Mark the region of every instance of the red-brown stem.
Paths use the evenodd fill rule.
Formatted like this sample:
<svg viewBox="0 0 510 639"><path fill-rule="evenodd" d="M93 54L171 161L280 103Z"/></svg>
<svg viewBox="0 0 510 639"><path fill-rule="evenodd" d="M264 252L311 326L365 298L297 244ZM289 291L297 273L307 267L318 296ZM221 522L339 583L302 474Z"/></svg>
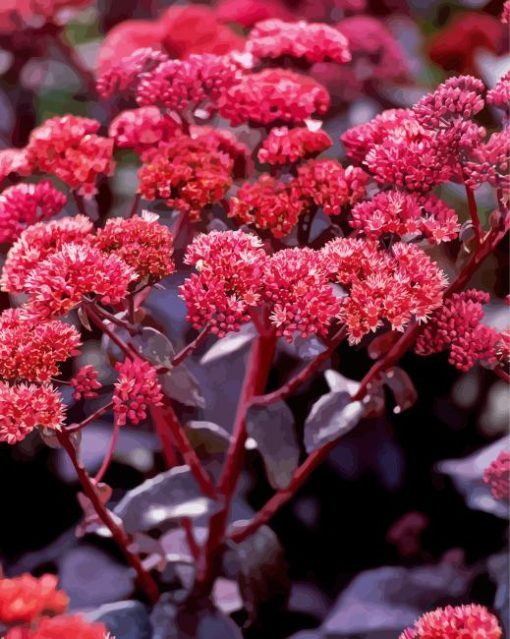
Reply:
<svg viewBox="0 0 510 639"><path fill-rule="evenodd" d="M155 407L151 407L150 410L152 421L162 446L163 455L167 468L172 468L178 464L178 460L173 445L169 430L164 420L157 418L154 414Z"/></svg>
<svg viewBox="0 0 510 639"><path fill-rule="evenodd" d="M319 466L336 444L336 440L326 444L308 456L305 460L297 469L288 487L277 492L250 521L243 526L230 531L229 537L235 541L239 542L246 538L271 519L277 510L293 496L317 466ZM414 343L416 338L425 326L413 323L382 359L375 363L361 381L359 389L352 397L353 401L363 399L367 393L370 385L381 372L394 365ZM489 231L484 241L477 249L458 276L446 290L445 298L463 288L486 257L490 254L508 230Z"/></svg>
<svg viewBox="0 0 510 639"><path fill-rule="evenodd" d="M66 433L72 433L82 429L90 423L94 421L113 408L113 401L110 401L109 403L103 406L98 409L93 413L79 423L70 426L66 428Z"/></svg>
<svg viewBox="0 0 510 639"><path fill-rule="evenodd" d="M476 200L473 189L465 182L465 188L469 210L470 215L473 225L477 242L477 245L481 243L483 233L477 207Z"/></svg>
<svg viewBox="0 0 510 639"><path fill-rule="evenodd" d="M133 353L126 343L115 334L115 332L110 329L108 325L103 322L95 307L88 305L86 307L86 311L89 317L94 324L115 343L124 354L129 357L133 357Z"/></svg>
<svg viewBox="0 0 510 639"><path fill-rule="evenodd" d="M252 400L252 405L265 406L284 399L289 396L310 378L331 355L339 344L346 338L346 330L343 326L331 340L326 349L311 361L298 373L281 387L273 392L263 395L255 396Z"/></svg>
<svg viewBox="0 0 510 639"><path fill-rule="evenodd" d="M205 341L209 334L210 325L206 325L194 339L186 346L182 350L176 354L172 360L172 366L177 366L181 363L188 357Z"/></svg>
<svg viewBox="0 0 510 639"><path fill-rule="evenodd" d="M197 560L200 555L200 547L197 543L194 534L192 520L187 517L182 519L181 520L181 524L186 536L187 543L191 553L194 559Z"/></svg>
<svg viewBox="0 0 510 639"><path fill-rule="evenodd" d="M132 553L129 549L131 541L129 537L121 527L114 521L106 507L101 501L97 493L94 485L83 465L79 459L75 448L66 431L57 431L57 436L61 444L66 451L74 467L83 490L93 506L98 516L103 523L110 531L114 540L118 545L125 557L127 561L134 569L137 575L137 581L140 587L145 593L151 603L155 603L159 597L158 587L151 575L145 570L138 555Z"/></svg>
<svg viewBox="0 0 510 639"><path fill-rule="evenodd" d="M94 309L101 318L106 320L115 325L127 331L131 334L134 334L138 332L138 329L131 322L117 317L111 313L107 311L100 306L94 305ZM131 295L128 299L132 299Z"/></svg>
<svg viewBox="0 0 510 639"><path fill-rule="evenodd" d="M510 376L507 372L500 368L495 368L494 370L495 374L508 384L510 384Z"/></svg>
<svg viewBox="0 0 510 639"><path fill-rule="evenodd" d="M246 426L246 417L253 397L264 391L276 348L277 338L273 332L269 334L260 334L254 341L252 345L234 422L231 442L227 455L225 465L218 484L218 490L224 498L224 504L222 509L210 518L209 532L207 541L197 569L196 592L200 594L207 594L213 585L218 557L218 553L224 540L229 511L239 476L243 465L245 445L247 437Z"/></svg>
<svg viewBox="0 0 510 639"><path fill-rule="evenodd" d="M204 495L214 499L216 496L216 490L210 477L204 468L196 452L189 441L169 401L165 401L164 405L151 408L151 414L158 432L162 432L165 428L169 433L176 448L182 456L184 461L189 467L201 489Z"/></svg>
<svg viewBox="0 0 510 639"><path fill-rule="evenodd" d="M119 436L120 430L120 425L117 423L115 423L113 429L109 447L99 470L93 480L96 485L102 480L108 469L112 460L117 444Z"/></svg>
<svg viewBox="0 0 510 639"><path fill-rule="evenodd" d="M128 216L130 218L134 217L137 214L141 199L141 195L140 193L136 193L133 199L131 207Z"/></svg>

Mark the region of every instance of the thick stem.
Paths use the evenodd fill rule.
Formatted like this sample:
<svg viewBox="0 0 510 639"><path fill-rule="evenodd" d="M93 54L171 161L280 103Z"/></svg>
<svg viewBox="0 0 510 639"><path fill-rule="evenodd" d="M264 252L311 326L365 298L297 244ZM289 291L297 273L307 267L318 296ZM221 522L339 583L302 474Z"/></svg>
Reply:
<svg viewBox="0 0 510 639"><path fill-rule="evenodd" d="M134 569L137 575L137 581L140 587L145 593L151 603L155 603L159 597L159 593L157 585L153 578L144 568L138 555L132 553L129 549L131 541L129 537L121 527L114 521L106 507L101 501L97 493L94 485L83 465L79 459L77 452L66 431L57 431L58 440L66 451L75 469L84 492L90 501L100 519L103 523L110 531L114 540L118 545L125 557L127 561Z"/></svg>
<svg viewBox="0 0 510 639"><path fill-rule="evenodd" d="M481 243L483 232L481 224L479 217L477 205L475 195L473 189L465 182L465 188L469 210L470 215L473 225L478 246Z"/></svg>
<svg viewBox="0 0 510 639"><path fill-rule="evenodd" d="M163 455L167 468L172 468L178 464L178 460L173 445L169 430L165 421L159 418L159 413L155 413L157 407L150 407L151 418L160 441L161 442Z"/></svg>

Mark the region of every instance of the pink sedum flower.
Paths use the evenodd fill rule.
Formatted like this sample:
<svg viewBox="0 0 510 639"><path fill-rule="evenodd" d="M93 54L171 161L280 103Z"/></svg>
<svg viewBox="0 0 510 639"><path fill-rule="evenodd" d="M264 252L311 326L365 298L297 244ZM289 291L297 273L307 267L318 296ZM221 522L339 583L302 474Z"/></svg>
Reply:
<svg viewBox="0 0 510 639"><path fill-rule="evenodd" d="M85 365L79 369L75 376L69 381L74 390L73 397L77 402L80 398L90 399L98 396L97 390L102 386L98 378L98 371L91 365Z"/></svg>
<svg viewBox="0 0 510 639"><path fill-rule="evenodd" d="M111 122L109 129L109 136L114 139L116 146L120 148L129 148L140 154L149 149L156 147L161 143L169 140L180 133L180 124L167 114L162 114L158 107L148 106L123 111Z"/></svg>
<svg viewBox="0 0 510 639"><path fill-rule="evenodd" d="M332 146L333 142L327 133L321 130L316 131L312 131L305 127L300 127L289 129L286 127L277 127L272 129L262 144L257 156L260 162L276 166L295 163L306 158L314 157L322 152Z"/></svg>
<svg viewBox="0 0 510 639"><path fill-rule="evenodd" d="M172 273L175 269L175 265L172 259L173 249L173 238L168 228L160 223L157 215L144 211L141 216L135 216L128 219L116 218L108 220L104 228L98 230L95 245L107 254L114 254L120 258L135 271L137 278L141 280L147 279L153 282L162 279Z"/></svg>
<svg viewBox="0 0 510 639"><path fill-rule="evenodd" d="M54 253L36 267L27 278L23 289L30 295L26 305L27 315L43 320L66 314L81 302L85 296L95 295L105 304L117 304L127 295L130 282L137 278L135 273L124 261L114 254L107 255L95 247L70 243L65 245L60 251Z"/></svg>
<svg viewBox="0 0 510 639"><path fill-rule="evenodd" d="M95 183L99 175L111 175L115 166L112 158L113 150L113 140L96 135L101 125L97 120L71 115L52 117L32 131L27 149L28 160L41 171L54 175L67 184L70 188L87 197L92 196L96 191Z"/></svg>
<svg viewBox="0 0 510 639"><path fill-rule="evenodd" d="M25 176L30 174L32 168L28 159L27 154L25 149L10 148L6 149L0 150L0 183L7 177L14 174Z"/></svg>
<svg viewBox="0 0 510 639"><path fill-rule="evenodd" d="M36 184L20 184L9 187L0 194L0 242L11 242L18 238L23 230L37 222L48 219L60 212L65 205L67 200L66 196L54 187L49 180L44 180Z"/></svg>
<svg viewBox="0 0 510 639"><path fill-rule="evenodd" d="M310 63L332 61L341 64L348 62L351 58L347 39L336 29L326 24L314 23L309 23L305 21L287 22L273 18L257 23L250 33L246 46L246 49L258 58L278 59L287 56L305 60Z"/></svg>
<svg viewBox="0 0 510 639"><path fill-rule="evenodd" d="M487 103L506 111L510 110L510 70L505 74L503 75L492 90L488 91L486 99Z"/></svg>
<svg viewBox="0 0 510 639"><path fill-rule="evenodd" d="M494 461L485 469L483 477L484 482L490 486L491 492L495 499L508 501L510 494L510 451L502 451Z"/></svg>
<svg viewBox="0 0 510 639"><path fill-rule="evenodd" d="M150 363L137 359L127 359L115 366L120 376L114 386L113 403L113 408L116 424L123 426L128 420L135 425L147 418L147 409L152 406L160 406L162 398L161 388L157 379L156 369Z"/></svg>
<svg viewBox="0 0 510 639"><path fill-rule="evenodd" d="M505 1L501 15L501 20L504 24L508 24L510 21L510 0L505 0Z"/></svg>
<svg viewBox="0 0 510 639"><path fill-rule="evenodd" d="M80 345L80 335L74 326L57 320L46 322L38 322L24 317L20 309L7 309L0 316L0 377L10 380L22 380L41 383L50 381L51 377L59 374L58 364L77 354L77 350Z"/></svg>
<svg viewBox="0 0 510 639"><path fill-rule="evenodd" d="M72 639L113 639L105 627L102 623L93 623L89 622L79 615L61 615L54 617L44 617L34 629L16 628L11 629L7 634L5 639Z"/></svg>
<svg viewBox="0 0 510 639"><path fill-rule="evenodd" d="M142 74L150 72L162 63L168 61L168 55L158 50L146 46L136 49L127 55L118 57L103 68L100 62L100 74L97 83L97 89L99 94L104 98L109 98L119 94L126 94L134 92ZM121 23L119 27L126 23Z"/></svg>
<svg viewBox="0 0 510 639"><path fill-rule="evenodd" d="M26 280L30 273L43 261L53 253L60 250L66 243L83 244L89 243L92 237L93 225L89 218L81 215L73 217L67 217L46 223L38 223L26 229L9 250L2 272L1 282L2 290L9 292L20 292L24 290Z"/></svg>
<svg viewBox="0 0 510 639"><path fill-rule="evenodd" d="M60 429L64 422L64 407L59 393L51 385L17 384L10 385L6 382L0 381L0 442L6 442L10 444L14 444L22 440L32 431L38 427L50 429Z"/></svg>
<svg viewBox="0 0 510 639"><path fill-rule="evenodd" d="M506 128L503 130L492 134L487 142L474 149L471 155L471 159L465 163L464 171L467 178L467 182L472 188L476 188L484 183L488 183L492 186L507 191L510 189L510 129Z"/></svg>
<svg viewBox="0 0 510 639"><path fill-rule="evenodd" d="M399 639L500 639L503 635L497 620L484 606L473 604L453 607L449 606L426 613L417 620L413 628L409 628L401 634Z"/></svg>
<svg viewBox="0 0 510 639"><path fill-rule="evenodd" d="M35 577L26 573L15 578L0 578L0 623L8 625L22 623L28 623L40 617L44 614L62 614L67 608L69 599L63 591L57 590L57 577L52 574L45 574L40 577Z"/></svg>
<svg viewBox="0 0 510 639"><path fill-rule="evenodd" d="M201 126L191 126L189 134L191 138L205 144L211 151L217 151L225 154L229 156L233 163L233 176L236 178L246 177L252 163L250 156L250 150L244 143L240 141L232 131L225 129L218 129L208 126L203 125Z"/></svg>

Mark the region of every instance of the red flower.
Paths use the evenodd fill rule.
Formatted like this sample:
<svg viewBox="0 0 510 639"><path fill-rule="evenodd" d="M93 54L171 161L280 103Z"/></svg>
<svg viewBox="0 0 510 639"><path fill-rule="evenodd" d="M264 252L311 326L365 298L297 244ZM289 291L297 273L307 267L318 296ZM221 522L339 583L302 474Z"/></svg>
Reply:
<svg viewBox="0 0 510 639"><path fill-rule="evenodd" d="M110 636L105 626L100 623L91 623L82 618L80 615L67 615L50 618L43 618L37 626L33 629L13 628L7 634L5 639L109 639Z"/></svg>
<svg viewBox="0 0 510 639"><path fill-rule="evenodd" d="M510 108L510 70L505 74L503 75L492 90L488 91L486 99L488 104L491 104L501 109L508 111Z"/></svg>
<svg viewBox="0 0 510 639"><path fill-rule="evenodd" d="M305 127L298 127L290 130L286 127L272 128L258 152L258 158L260 162L266 163L272 165L282 165L295 163L302 159L316 156L328 148L332 146L333 142L327 133L321 130L316 131L312 131Z"/></svg>
<svg viewBox="0 0 510 639"><path fill-rule="evenodd" d="M158 222L158 216L145 211L141 216L136 216L128 219L116 218L107 221L106 226L98 231L96 245L103 251L109 254L115 254L134 270L138 279L160 280L173 272L176 268L172 259L173 249L173 238L168 228Z"/></svg>
<svg viewBox="0 0 510 639"><path fill-rule="evenodd" d="M2 290L10 292L20 292L24 290L26 279L31 272L35 268L50 255L59 250L67 243L89 243L92 236L93 225L89 218L80 215L73 217L65 217L60 220L52 221L48 223L38 223L26 229L10 249L3 268L1 280Z"/></svg>
<svg viewBox="0 0 510 639"><path fill-rule="evenodd" d="M22 440L33 430L37 427L53 429L58 429L62 427L64 420L64 410L60 394L51 386L45 385L41 386L21 384L10 385L5 382L0 381L0 440L12 444ZM0 593L0 607L2 604L2 597Z"/></svg>
<svg viewBox="0 0 510 639"><path fill-rule="evenodd" d="M32 168L28 160L26 150L24 149L9 148L9 149L0 150L0 183L7 177L12 174L17 174L25 176L30 174Z"/></svg>
<svg viewBox="0 0 510 639"><path fill-rule="evenodd" d="M510 21L510 0L506 0L504 4L503 9L501 15L501 20L503 24L508 24Z"/></svg>
<svg viewBox="0 0 510 639"><path fill-rule="evenodd" d="M19 184L5 189L0 196L0 242L13 242L26 227L42 220L48 219L59 213L65 205L67 200L66 196L55 188L48 179L35 184Z"/></svg>
<svg viewBox="0 0 510 639"><path fill-rule="evenodd" d="M329 109L329 96L327 90L313 79L284 69L268 69L247 75L229 89L220 108L220 114L231 122L234 126L249 122L256 125L265 125L277 122L290 122L301 123L314 114L323 114Z"/></svg>
<svg viewBox="0 0 510 639"><path fill-rule="evenodd" d="M116 423L122 426L129 420L135 425L147 418L147 408L151 406L157 406L161 404L162 395L155 368L147 362L138 359L132 360L126 359L121 363L116 364L116 368L120 375L114 386L113 407Z"/></svg>
<svg viewBox="0 0 510 639"><path fill-rule="evenodd" d="M246 145L239 141L235 134L229 130L223 129L218 129L203 125L205 126L190 126L190 135L192 139L197 140L206 144L211 151L219 151L228 155L234 163L233 172L234 177L240 178L246 176L251 162L250 155L250 151Z"/></svg>
<svg viewBox="0 0 510 639"><path fill-rule="evenodd" d="M111 123L109 129L109 136L114 139L116 146L120 148L130 148L138 153L142 153L146 150L156 147L162 142L168 141L180 132L180 126L177 121L167 114L162 114L157 107L149 106L136 109L126 110L120 113Z"/></svg>
<svg viewBox="0 0 510 639"><path fill-rule="evenodd" d="M167 55L150 47L153 40L151 36L148 42L140 48L136 47L124 55L116 54L114 58L106 64L101 62L100 55L99 67L100 71L97 86L98 93L105 98L120 94L126 94L134 91L142 74L151 71L161 63L169 60ZM126 21L116 26L110 33L130 23L147 21Z"/></svg>
<svg viewBox="0 0 510 639"><path fill-rule="evenodd" d="M51 574L45 574L38 579L27 573L11 579L5 578L0 579L0 622L7 625L21 623L29 623L44 614L60 614L66 610L69 601L67 595L62 591L57 590L57 577Z"/></svg>
<svg viewBox="0 0 510 639"><path fill-rule="evenodd" d="M288 56L296 58L303 58L310 63L326 61L333 61L340 64L348 62L351 58L347 39L338 31L327 24L315 23L309 23L304 21L292 22L286 22L273 18L257 23L250 33L247 43L246 49L259 58L268 58L273 59Z"/></svg>
<svg viewBox="0 0 510 639"><path fill-rule="evenodd" d="M293 181L285 183L263 173L255 183L244 183L235 196L229 200L229 217L235 217L248 224L254 224L257 228L270 230L274 237L280 238L285 236L291 231L306 208L306 201L302 199Z"/></svg>
<svg viewBox="0 0 510 639"><path fill-rule="evenodd" d="M497 620L484 606L473 604L454 607L449 606L426 613L416 621L415 625L400 635L400 639L498 639L502 638L502 632Z"/></svg>
<svg viewBox="0 0 510 639"><path fill-rule="evenodd" d="M495 499L508 501L510 494L510 452L506 451L502 451L494 461L485 469L483 477L485 483L489 484L492 494Z"/></svg>
<svg viewBox="0 0 510 639"><path fill-rule="evenodd" d="M85 365L79 369L75 376L70 380L70 384L74 389L73 398L78 401L82 398L88 399L96 397L98 395L96 391L102 386L98 379L98 371L91 365Z"/></svg>
<svg viewBox="0 0 510 639"><path fill-rule="evenodd" d="M472 151L471 158L465 165L464 171L467 176L467 183L471 186L475 188L481 184L486 182L496 188L500 188L504 191L510 190L510 129L506 128L503 130L492 134L486 143L480 145Z"/></svg>
<svg viewBox="0 0 510 639"><path fill-rule="evenodd" d="M95 135L101 124L95 120L71 115L51 118L32 131L27 149L28 159L40 170L54 175L84 196L91 196L96 192L95 183L98 175L112 175L114 164L112 159L113 147L113 140Z"/></svg>
<svg viewBox="0 0 510 639"><path fill-rule="evenodd" d="M0 377L11 380L21 379L33 382L49 382L51 377L59 374L58 363L66 361L70 356L75 355L80 344L80 335L74 326L57 320L49 322L40 322L31 320L24 317L19 309L7 309L0 316Z"/></svg>
<svg viewBox="0 0 510 639"><path fill-rule="evenodd" d="M243 27L248 28L261 21L273 18L284 20L288 20L292 19L292 15L283 2L279 0L220 0L217 6L216 13L217 17L220 21L237 23Z"/></svg>

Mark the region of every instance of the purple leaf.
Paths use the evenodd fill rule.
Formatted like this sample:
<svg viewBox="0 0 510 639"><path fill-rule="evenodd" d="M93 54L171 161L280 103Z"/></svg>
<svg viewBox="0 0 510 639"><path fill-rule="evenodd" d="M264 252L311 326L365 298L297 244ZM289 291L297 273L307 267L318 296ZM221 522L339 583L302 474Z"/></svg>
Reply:
<svg viewBox="0 0 510 639"><path fill-rule="evenodd" d="M105 604L94 610L86 612L84 616L91 622L99 622L105 624L112 636L118 639L151 639L152 633L152 628L146 607L140 602L132 600L127 600L109 604Z"/></svg>
<svg viewBox="0 0 510 639"><path fill-rule="evenodd" d="M256 334L256 330L252 324L246 324L237 332L233 332L218 340L205 354L201 359L201 364L209 364L228 356L240 350L249 344Z"/></svg>
<svg viewBox="0 0 510 639"><path fill-rule="evenodd" d="M197 380L189 371L184 364L180 364L179 366L164 374L159 377L162 390L166 396L188 406L201 408L205 408L205 401L201 393L199 385Z"/></svg>
<svg viewBox="0 0 510 639"><path fill-rule="evenodd" d="M383 381L388 387L392 391L396 404L393 412L397 414L413 406L417 400L418 394L412 381L408 374L400 367L394 367L383 373Z"/></svg>
<svg viewBox="0 0 510 639"><path fill-rule="evenodd" d="M159 331L151 327L143 327L141 333L131 338L131 342L135 345L138 351L142 354L155 366L164 366L171 368L172 364L172 360L175 355L175 350L170 340Z"/></svg>
<svg viewBox="0 0 510 639"><path fill-rule="evenodd" d="M327 443L335 440L348 432L357 425L363 413L362 403L358 401L353 402L349 393L342 392L331 392L321 397L313 406L305 422L304 440L306 450L309 454Z"/></svg>

